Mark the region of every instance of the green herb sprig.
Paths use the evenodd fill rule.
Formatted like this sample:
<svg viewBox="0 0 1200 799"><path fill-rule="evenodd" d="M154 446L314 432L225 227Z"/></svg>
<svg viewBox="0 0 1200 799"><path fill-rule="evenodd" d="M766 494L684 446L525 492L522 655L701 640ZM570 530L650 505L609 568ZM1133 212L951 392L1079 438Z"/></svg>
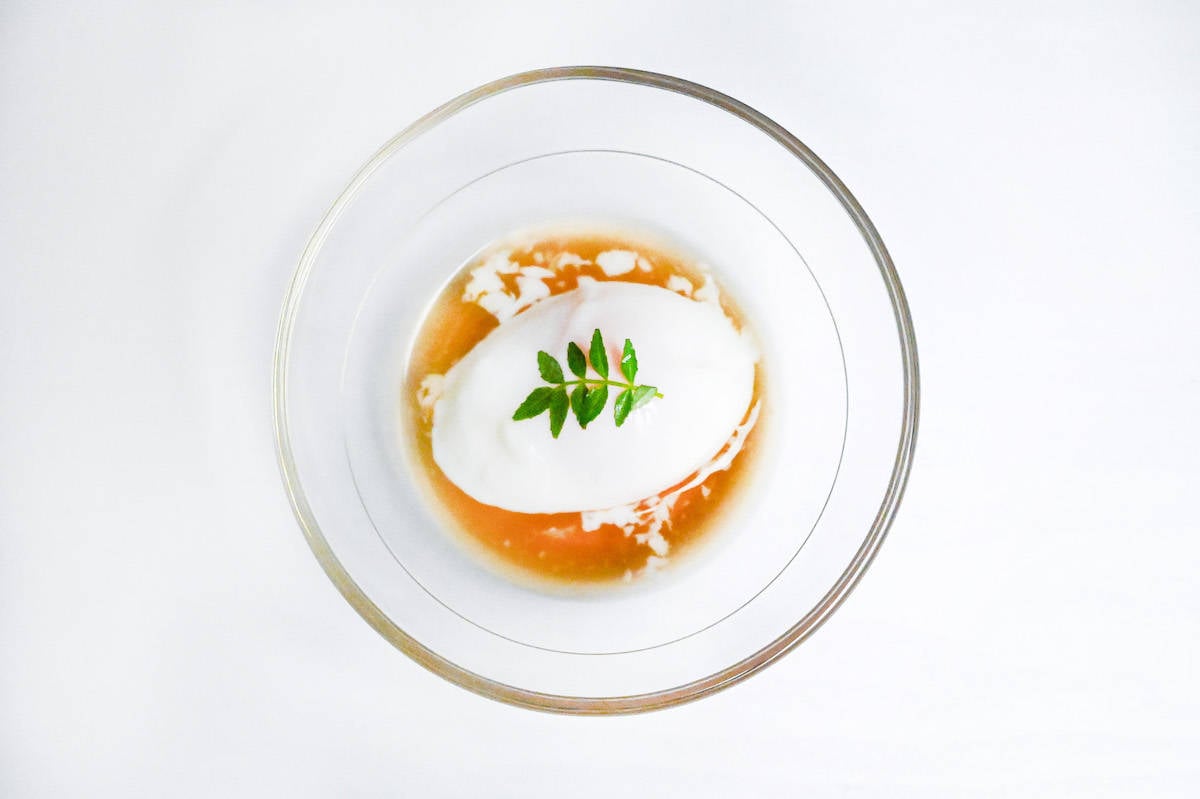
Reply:
<svg viewBox="0 0 1200 799"><path fill-rule="evenodd" d="M653 386L635 384L638 367L636 352L630 340L625 340L619 370L625 381L611 380L607 353L600 330L594 329L588 355L574 342L568 343L566 364L576 378L568 381L558 360L544 351L537 352L539 375L549 385L535 388L518 407L512 418L517 421L534 418L549 410L551 435L557 440L569 412L573 413L583 430L598 417L607 403L610 386L621 389L614 402L614 420L617 427L621 427L632 411L663 395ZM598 377L588 377L588 363Z"/></svg>

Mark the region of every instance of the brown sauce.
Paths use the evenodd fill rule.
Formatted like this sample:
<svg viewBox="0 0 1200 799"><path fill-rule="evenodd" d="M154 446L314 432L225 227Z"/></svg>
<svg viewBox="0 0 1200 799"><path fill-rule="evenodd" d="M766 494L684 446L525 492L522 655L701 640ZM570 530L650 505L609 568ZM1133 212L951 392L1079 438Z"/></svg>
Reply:
<svg viewBox="0 0 1200 799"><path fill-rule="evenodd" d="M609 523L591 531L583 530L580 513L532 514L510 511L477 502L451 482L438 467L432 454L430 413L416 399L423 379L429 374L444 374L500 323L477 303L462 299L471 271L497 250L509 251L509 259L521 265L552 268L556 276L544 279L553 296L576 289L580 277L641 283L667 288L671 277L685 278L698 289L707 277L682 256L643 241L617 235L560 233L489 248L461 268L435 299L419 329L412 348L401 397L405 433L416 464L415 474L442 520L460 540L510 576L527 581L561 584L591 584L633 579L653 564L655 553L641 528L630 532ZM669 546L668 563L688 554L717 526L723 508L745 480L758 451L764 421L760 418L728 470L712 472L703 483L680 494L660 532ZM598 254L610 250L633 250L648 262L625 274L609 278L594 262ZM722 290L720 301L723 309L740 329L745 323L743 315ZM757 367L752 408L763 396L762 364ZM566 252L580 257L586 264L564 263L559 257ZM501 275L508 290L516 292L515 275Z"/></svg>

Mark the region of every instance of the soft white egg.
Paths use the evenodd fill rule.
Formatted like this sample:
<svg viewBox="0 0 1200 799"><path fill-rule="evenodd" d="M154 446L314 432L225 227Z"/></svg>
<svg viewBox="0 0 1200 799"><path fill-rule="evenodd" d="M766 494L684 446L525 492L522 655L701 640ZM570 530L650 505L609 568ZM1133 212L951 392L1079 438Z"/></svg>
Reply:
<svg viewBox="0 0 1200 799"><path fill-rule="evenodd" d="M542 513L600 510L637 501L669 489L711 461L747 413L753 394L756 351L715 303L698 302L662 288L626 282L598 282L542 301L496 328L447 372L433 414L432 445L435 462L448 478L477 501L512 511ZM552 438L547 415L515 422L511 415L532 389L542 385L535 354L541 349L558 358L568 379L574 379L567 368L567 344L574 341L587 353L593 330L599 328L607 344L611 380L623 380L618 366L626 337L635 345L639 364L636 383L656 386L663 396L634 411L619 429L613 421L613 404L620 389L612 386L604 412L584 430L570 415L558 439Z"/></svg>

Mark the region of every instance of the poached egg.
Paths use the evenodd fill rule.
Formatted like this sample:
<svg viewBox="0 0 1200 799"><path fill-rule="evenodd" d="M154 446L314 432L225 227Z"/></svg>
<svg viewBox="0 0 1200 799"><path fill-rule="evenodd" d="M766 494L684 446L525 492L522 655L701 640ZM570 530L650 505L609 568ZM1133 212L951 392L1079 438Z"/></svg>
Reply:
<svg viewBox="0 0 1200 799"><path fill-rule="evenodd" d="M433 402L432 451L436 464L455 485L479 502L519 513L550 513L598 511L632 503L668 490L704 467L717 455L747 414L753 397L757 351L715 302L702 302L656 286L620 281L586 282L575 290L544 299L495 328L443 376ZM635 383L655 386L662 395L633 411L619 429L614 423L613 406L620 387L609 386L609 401L601 415L584 430L570 414L558 439L552 438L546 416L514 422L511 415L533 388L547 385L538 374L536 352L544 349L566 367L567 343L575 342L587 353L593 330L599 328L608 348L610 379L622 381L619 366L622 345L628 337L637 351L639 368Z"/></svg>

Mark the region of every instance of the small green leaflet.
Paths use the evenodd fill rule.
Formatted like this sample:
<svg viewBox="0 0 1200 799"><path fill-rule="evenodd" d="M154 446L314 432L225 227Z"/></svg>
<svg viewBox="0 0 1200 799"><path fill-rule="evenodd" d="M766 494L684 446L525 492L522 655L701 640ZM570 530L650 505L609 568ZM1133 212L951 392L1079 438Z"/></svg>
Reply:
<svg viewBox="0 0 1200 799"><path fill-rule="evenodd" d="M568 414L573 414L582 429L599 417L607 403L610 385L621 389L614 403L614 423L621 427L631 412L661 395L654 386L635 384L638 366L635 348L629 339L625 340L619 367L625 382L611 380L606 347L600 329L594 329L588 355L574 342L569 343L567 349L567 366L576 379L567 380L559 361L544 351L537 352L538 373L548 385L533 389L512 415L514 421L530 420L549 410L551 435L558 439ZM588 377L588 363L599 377Z"/></svg>
<svg viewBox="0 0 1200 799"><path fill-rule="evenodd" d="M621 370L626 379L631 383L635 381L638 365L636 353L630 340L626 338L621 361Z"/></svg>
<svg viewBox="0 0 1200 799"><path fill-rule="evenodd" d="M569 403L566 392L565 387L560 387L553 390L550 396L549 406L550 420L550 427L552 435L555 439L559 436L568 413L568 407Z"/></svg>
<svg viewBox="0 0 1200 799"><path fill-rule="evenodd" d="M562 383L564 380L563 372L560 364L554 357L543 351L539 351L537 355L539 371L542 379L549 383Z"/></svg>
<svg viewBox="0 0 1200 799"><path fill-rule="evenodd" d="M570 395L570 406L577 419L581 419L584 411L588 389L586 385L576 385Z"/></svg>
<svg viewBox="0 0 1200 799"><path fill-rule="evenodd" d="M620 393L614 403L614 417L615 423L618 427L622 426L628 415L631 412L633 403L632 392L629 388Z"/></svg>
<svg viewBox="0 0 1200 799"><path fill-rule="evenodd" d="M531 392L514 413L513 419L517 421L536 417L548 409L551 395L554 390L548 387L539 387Z"/></svg>
<svg viewBox="0 0 1200 799"><path fill-rule="evenodd" d="M657 392L656 388L652 386L637 386L633 389L632 400L632 411L643 406L656 396Z"/></svg>
<svg viewBox="0 0 1200 799"><path fill-rule="evenodd" d="M590 359L592 367L601 377L607 379L609 376L609 369L606 350L599 328L594 331L591 342L590 351Z"/></svg>
<svg viewBox="0 0 1200 799"><path fill-rule="evenodd" d="M586 375L587 363L584 354L578 345L572 342L568 346L568 365L572 373L582 379Z"/></svg>
<svg viewBox="0 0 1200 799"><path fill-rule="evenodd" d="M606 404L608 396L608 385L601 383L598 387L588 390L586 398L583 404L583 414L576 414L581 427L585 430L589 423L598 417Z"/></svg>

